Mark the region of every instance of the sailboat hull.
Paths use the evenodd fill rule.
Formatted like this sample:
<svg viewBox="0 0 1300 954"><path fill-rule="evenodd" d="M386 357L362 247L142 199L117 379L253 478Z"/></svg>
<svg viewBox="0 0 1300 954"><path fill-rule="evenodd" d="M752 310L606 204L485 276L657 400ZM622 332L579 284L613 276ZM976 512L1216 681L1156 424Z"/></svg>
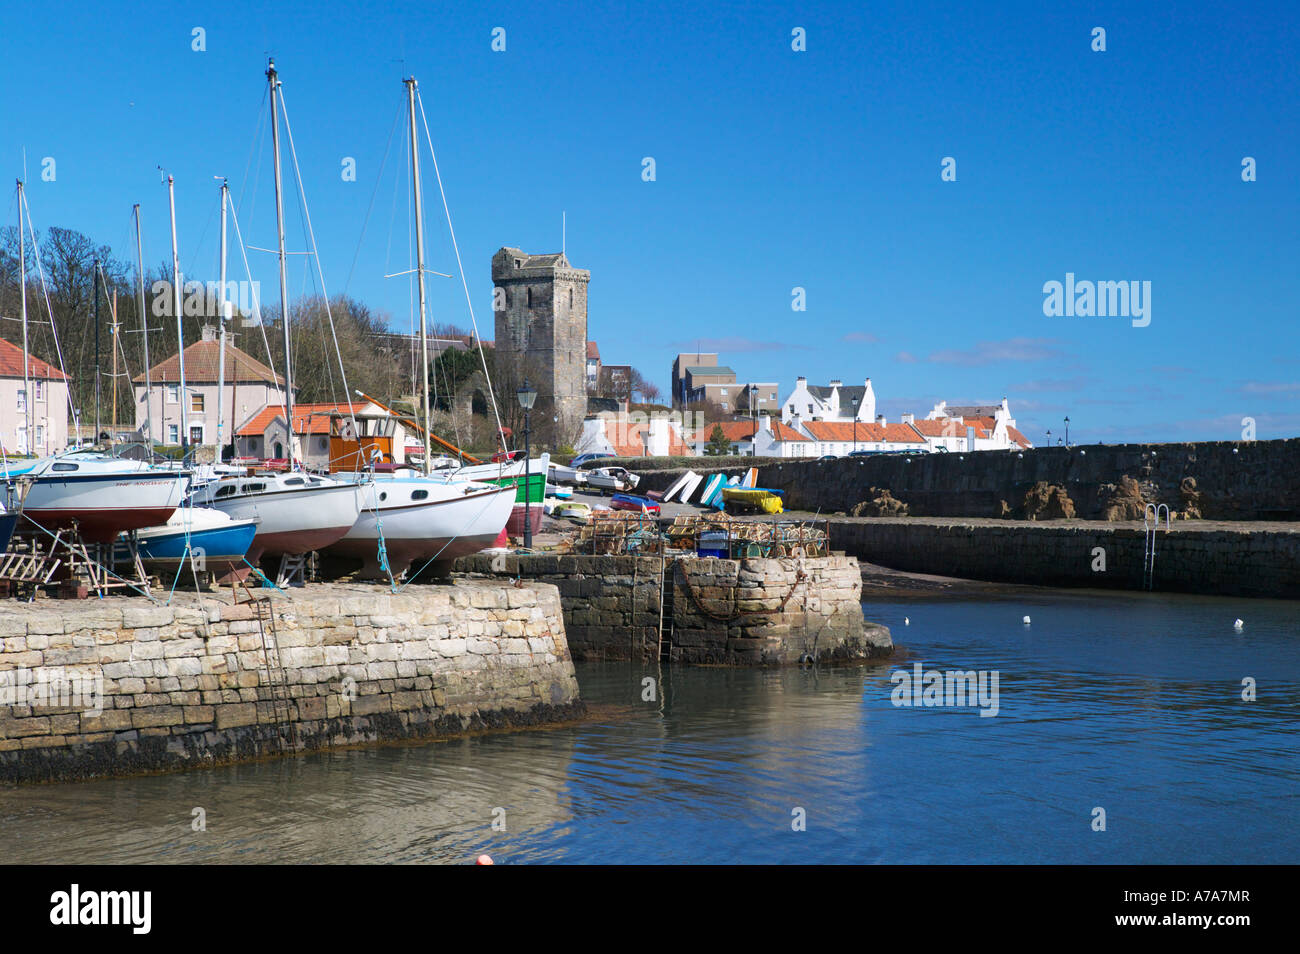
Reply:
<svg viewBox="0 0 1300 954"><path fill-rule="evenodd" d="M40 528L52 531L76 526L83 539L96 543L110 543L119 533L164 524L179 505L188 479L185 475L143 471L133 472L61 476L56 474L34 478L24 497L22 513L25 519Z"/></svg>
<svg viewBox="0 0 1300 954"><path fill-rule="evenodd" d="M395 577L431 562L443 568L459 557L493 545L511 514L516 488L480 485L472 488L435 479L378 479L371 486L366 504L348 534L327 548L324 555L362 560L362 577L388 578L378 556L381 533L389 569ZM429 496L412 502L412 494L422 491Z"/></svg>
<svg viewBox="0 0 1300 954"><path fill-rule="evenodd" d="M350 484L339 484L331 486L247 494L224 499L214 499L206 503L236 520L257 520L257 531L245 557L253 565L263 556L297 555L324 548L339 540L352 528L360 511L363 487Z"/></svg>

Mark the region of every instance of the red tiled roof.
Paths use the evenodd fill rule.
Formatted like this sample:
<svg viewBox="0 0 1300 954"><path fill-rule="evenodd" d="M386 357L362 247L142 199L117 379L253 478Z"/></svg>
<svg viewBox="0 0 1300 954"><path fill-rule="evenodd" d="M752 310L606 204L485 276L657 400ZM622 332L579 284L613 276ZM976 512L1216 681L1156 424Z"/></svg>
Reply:
<svg viewBox="0 0 1300 954"><path fill-rule="evenodd" d="M268 367L232 345L226 344L225 377L226 382L285 384L284 379ZM220 348L220 341L199 341L184 349L186 383L216 383L218 379ZM179 355L173 355L151 369L150 374L153 382L177 382L180 376ZM145 383L145 374L139 374L132 381L141 384Z"/></svg>
<svg viewBox="0 0 1300 954"><path fill-rule="evenodd" d="M771 429L775 438L780 441L808 441L810 439L798 431L782 422L773 420L771 423Z"/></svg>
<svg viewBox="0 0 1300 954"><path fill-rule="evenodd" d="M819 441L855 442L923 443L923 439L912 426L896 422L884 425L862 422L836 422L814 421L804 423L804 427Z"/></svg>
<svg viewBox="0 0 1300 954"><path fill-rule="evenodd" d="M4 339L0 339L0 377L23 378L23 353L21 348ZM66 375L43 360L28 354L28 377L35 378L68 381Z"/></svg>
<svg viewBox="0 0 1300 954"><path fill-rule="evenodd" d="M1020 446L1028 449L1031 445L1026 436L1016 428L1008 425L1007 430L1009 439Z"/></svg>
<svg viewBox="0 0 1300 954"><path fill-rule="evenodd" d="M349 414L358 411L363 404L334 403L294 404L295 434L326 435L330 433L331 413ZM277 417L283 420L285 416L285 405L269 405L237 431L237 436L261 436Z"/></svg>
<svg viewBox="0 0 1300 954"><path fill-rule="evenodd" d="M751 440L755 432L757 425L752 421L731 421L712 424L707 424L695 432L693 439L697 442L706 442L712 439L714 428L721 428L724 437L731 443L746 442Z"/></svg>
<svg viewBox="0 0 1300 954"><path fill-rule="evenodd" d="M593 341L588 341L586 355L588 360L600 360L600 356L597 343Z"/></svg>
<svg viewBox="0 0 1300 954"><path fill-rule="evenodd" d="M965 437L965 427L958 419L945 419L941 420L916 420L912 426L921 434L926 437Z"/></svg>

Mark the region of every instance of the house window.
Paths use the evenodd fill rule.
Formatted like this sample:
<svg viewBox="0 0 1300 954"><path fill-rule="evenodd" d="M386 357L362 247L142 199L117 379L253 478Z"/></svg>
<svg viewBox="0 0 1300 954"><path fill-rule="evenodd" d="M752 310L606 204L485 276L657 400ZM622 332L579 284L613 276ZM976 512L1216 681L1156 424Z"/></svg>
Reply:
<svg viewBox="0 0 1300 954"><path fill-rule="evenodd" d="M174 445L179 443L179 427L175 424L170 424L168 427L168 444Z"/></svg>
<svg viewBox="0 0 1300 954"><path fill-rule="evenodd" d="M44 400L45 397L44 392L44 382L39 380L34 382L34 400L39 401Z"/></svg>
<svg viewBox="0 0 1300 954"><path fill-rule="evenodd" d="M203 444L203 429L202 425L191 425L189 435L191 445L192 444Z"/></svg>
<svg viewBox="0 0 1300 954"><path fill-rule="evenodd" d="M43 425L35 425L35 441L38 448L44 445L44 429Z"/></svg>
<svg viewBox="0 0 1300 954"><path fill-rule="evenodd" d="M179 385L167 385L166 399L167 403L178 403L179 399Z"/></svg>
<svg viewBox="0 0 1300 954"><path fill-rule="evenodd" d="M197 393L191 394L191 412L202 413L205 409L205 399L203 394Z"/></svg>
<svg viewBox="0 0 1300 954"><path fill-rule="evenodd" d="M810 403L808 406L808 413L811 417L814 411L814 406Z"/></svg>
<svg viewBox="0 0 1300 954"><path fill-rule="evenodd" d="M26 398L26 391L23 389L18 389L17 396L16 409L19 411L25 411L27 403Z"/></svg>

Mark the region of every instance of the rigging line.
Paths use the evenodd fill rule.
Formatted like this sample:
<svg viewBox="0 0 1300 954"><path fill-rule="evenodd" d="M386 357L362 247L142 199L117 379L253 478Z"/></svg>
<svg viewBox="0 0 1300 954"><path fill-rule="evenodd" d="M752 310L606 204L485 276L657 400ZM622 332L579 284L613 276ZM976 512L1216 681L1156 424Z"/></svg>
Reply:
<svg viewBox="0 0 1300 954"><path fill-rule="evenodd" d="M258 178L254 180L253 194L250 200L250 204L254 203L257 184L260 178L260 162L254 165L253 156L255 148L259 159L262 153L265 131L266 119L268 111L264 108L267 100L268 90L264 84L262 91L261 101L258 108L258 118L254 134L250 142L250 148L240 188L241 201L238 205L242 205L242 197L248 194L246 189L250 168L257 171Z"/></svg>
<svg viewBox="0 0 1300 954"><path fill-rule="evenodd" d="M454 230L440 173L420 93L417 88L416 97L433 163L435 174L447 219L449 230L476 339L481 343L482 339L479 331L460 253ZM497 404L495 390L491 385L491 375L487 368L485 349L479 348L485 376L489 385L488 389L497 426L497 436L501 443L503 450L508 451Z"/></svg>
<svg viewBox="0 0 1300 954"><path fill-rule="evenodd" d="M39 275L43 296L46 306L56 352L59 361L60 371L67 377L62 350L54 320L53 312L45 279L40 251L30 217L30 207L24 196L22 204L26 211L26 219ZM64 389L75 428L80 436L81 419L74 405L71 386ZM24 356L24 360L30 362L30 356Z"/></svg>
<svg viewBox="0 0 1300 954"><path fill-rule="evenodd" d="M338 341L316 243L291 130L287 108L281 86L276 86L280 96L281 109L284 114L287 137L300 196L303 215L310 238L312 255L320 280L323 300L328 318L335 351L339 364L343 386L348 398L348 414L355 432L360 435L361 431L356 421L349 387Z"/></svg>
<svg viewBox="0 0 1300 954"><path fill-rule="evenodd" d="M269 366L272 372L273 384L276 373L274 366L274 360L267 338L265 324L262 316L256 282L252 280L251 272L236 213L231 206L231 216L242 259L250 285L250 294L255 317L262 336ZM287 379L284 385L287 391L288 384ZM232 434L235 425L232 419ZM235 374L239 373L236 367Z"/></svg>
<svg viewBox="0 0 1300 954"><path fill-rule="evenodd" d="M368 224L386 164L397 123L400 118L401 112L400 106L394 118L387 141L383 158L372 191L354 256L343 290L344 296L348 293L358 260Z"/></svg>

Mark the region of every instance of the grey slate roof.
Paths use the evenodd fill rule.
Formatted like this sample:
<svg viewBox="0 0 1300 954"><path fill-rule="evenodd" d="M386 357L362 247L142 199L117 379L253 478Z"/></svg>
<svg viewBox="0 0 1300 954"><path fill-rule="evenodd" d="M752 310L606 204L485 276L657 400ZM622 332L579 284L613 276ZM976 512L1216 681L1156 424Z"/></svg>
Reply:
<svg viewBox="0 0 1300 954"><path fill-rule="evenodd" d="M860 406L865 394L865 385L857 386L842 386L838 388L840 396L840 408L851 408ZM808 385L807 390L822 402L828 400L833 390L830 386L818 386Z"/></svg>

